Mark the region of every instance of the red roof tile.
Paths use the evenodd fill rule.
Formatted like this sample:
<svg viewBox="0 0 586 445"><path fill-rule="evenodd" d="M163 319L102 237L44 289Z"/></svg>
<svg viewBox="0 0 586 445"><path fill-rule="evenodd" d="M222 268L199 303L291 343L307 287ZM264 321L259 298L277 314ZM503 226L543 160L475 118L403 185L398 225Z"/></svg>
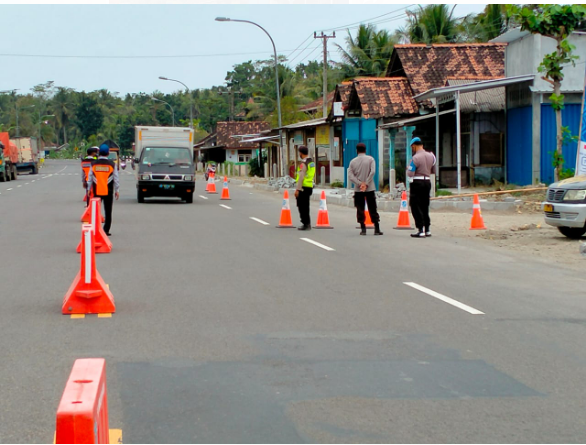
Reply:
<svg viewBox="0 0 586 445"><path fill-rule="evenodd" d="M243 135L258 134L265 130L270 130L270 124L263 121L250 121L246 122L234 121L230 122L218 122L216 128L217 139L216 142L216 146L223 146L228 149L247 149L259 147L257 143L242 143L237 139L231 137L237 135Z"/></svg>
<svg viewBox="0 0 586 445"><path fill-rule="evenodd" d="M483 78L487 79L504 77L504 57L506 44L500 43L468 43L464 44L435 44L430 46L422 44L395 45L387 71L387 76L403 76L407 77L414 94L418 95L430 89L444 86L448 78Z"/></svg>
<svg viewBox="0 0 586 445"><path fill-rule="evenodd" d="M360 102L363 117L369 119L376 119L380 118L414 114L418 112L418 108L417 104L413 98L413 94L407 78L389 77L387 78L359 78L354 81L354 85L357 96Z"/></svg>
<svg viewBox="0 0 586 445"><path fill-rule="evenodd" d="M322 108L323 98L324 97L321 97L299 108L300 111L310 111L317 110ZM328 93L327 98L328 109L329 109L333 101L334 97L334 91Z"/></svg>

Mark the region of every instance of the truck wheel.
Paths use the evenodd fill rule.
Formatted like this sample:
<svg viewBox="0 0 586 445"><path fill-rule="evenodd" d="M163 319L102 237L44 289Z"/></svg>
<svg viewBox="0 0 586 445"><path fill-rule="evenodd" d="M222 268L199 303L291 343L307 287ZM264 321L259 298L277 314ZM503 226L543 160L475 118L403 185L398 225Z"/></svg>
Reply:
<svg viewBox="0 0 586 445"><path fill-rule="evenodd" d="M12 177L10 170L6 169L4 175L6 179L6 182L10 182L11 180L11 175Z"/></svg>
<svg viewBox="0 0 586 445"><path fill-rule="evenodd" d="M15 166L13 166L12 169L12 180L16 180L17 178L17 170Z"/></svg>
<svg viewBox="0 0 586 445"><path fill-rule="evenodd" d="M7 176L6 172L5 172L1 174L0 178L0 182L6 182L7 180Z"/></svg>
<svg viewBox="0 0 586 445"><path fill-rule="evenodd" d="M571 239L580 239L586 232L586 226L582 228L559 227L558 228L559 231L565 236Z"/></svg>
<svg viewBox="0 0 586 445"><path fill-rule="evenodd" d="M31 174L38 174L38 165L36 164L34 164L31 170Z"/></svg>
<svg viewBox="0 0 586 445"><path fill-rule="evenodd" d="M193 203L193 193L187 193L184 197L186 203Z"/></svg>
<svg viewBox="0 0 586 445"><path fill-rule="evenodd" d="M137 199L138 203L144 203L145 198L144 194L145 193L138 189L137 190Z"/></svg>

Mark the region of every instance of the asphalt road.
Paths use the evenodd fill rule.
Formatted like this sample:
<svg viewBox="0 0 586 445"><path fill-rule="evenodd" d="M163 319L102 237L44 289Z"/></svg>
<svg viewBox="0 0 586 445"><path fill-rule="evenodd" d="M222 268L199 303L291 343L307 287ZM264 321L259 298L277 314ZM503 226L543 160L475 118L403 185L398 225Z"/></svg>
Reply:
<svg viewBox="0 0 586 445"><path fill-rule="evenodd" d="M397 214L383 215L384 237L359 237L352 209L329 206L332 229L303 232L277 228L282 196L233 185L229 202L219 202L219 195L205 195L200 179L193 205L165 200L137 204L133 175L121 173L121 198L114 206L112 254L96 256L98 269L116 298L117 312L110 318L73 319L61 313L61 302L81 263L75 248L79 241L83 194L77 161L48 161L39 175L20 175L17 181L0 184L0 443L46 443L52 441L57 406L75 358L103 357L107 360L110 428L122 429L125 443L458 442L474 443L497 442L583 442L586 435L586 280L583 273L548 265L533 259L486 248L472 241L438 237L415 241L404 231L392 230ZM326 250L299 238L306 238L335 250ZM312 216L315 222L318 206L312 202ZM291 200L294 221L299 216Z"/></svg>

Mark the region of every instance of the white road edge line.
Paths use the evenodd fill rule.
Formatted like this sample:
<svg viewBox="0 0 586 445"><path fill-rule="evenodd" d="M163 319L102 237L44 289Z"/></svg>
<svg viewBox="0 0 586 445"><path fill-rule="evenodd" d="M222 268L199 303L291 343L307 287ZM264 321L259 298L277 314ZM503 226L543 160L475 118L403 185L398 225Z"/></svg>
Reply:
<svg viewBox="0 0 586 445"><path fill-rule="evenodd" d="M58 174L65 170L67 167L66 165L62 170L59 171L55 174Z"/></svg>
<svg viewBox="0 0 586 445"><path fill-rule="evenodd" d="M465 311L473 315L485 315L484 313L472 307L446 296L424 287L418 284L411 282L404 282L403 284L413 288L456 307Z"/></svg>
<svg viewBox="0 0 586 445"><path fill-rule="evenodd" d="M208 200L208 198L202 195L199 195L199 197L205 200Z"/></svg>
<svg viewBox="0 0 586 445"><path fill-rule="evenodd" d="M227 209L232 209L232 208L228 206L223 204L219 204L219 206Z"/></svg>
<svg viewBox="0 0 586 445"><path fill-rule="evenodd" d="M327 251L334 251L336 250L332 248L307 238L299 238L302 240L309 243L321 248Z"/></svg>
<svg viewBox="0 0 586 445"><path fill-rule="evenodd" d="M250 219L255 221L261 224L265 225L269 225L271 224L267 222L260 219L254 217L250 217Z"/></svg>

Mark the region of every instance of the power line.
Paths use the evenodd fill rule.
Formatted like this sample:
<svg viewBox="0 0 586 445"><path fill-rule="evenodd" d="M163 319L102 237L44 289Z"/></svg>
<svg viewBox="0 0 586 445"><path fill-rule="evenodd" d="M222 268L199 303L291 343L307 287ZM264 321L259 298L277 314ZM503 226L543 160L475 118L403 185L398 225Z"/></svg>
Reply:
<svg viewBox="0 0 586 445"><path fill-rule="evenodd" d="M412 6L415 6L415 4L411 4L407 6L378 16L372 18L366 19L346 25L334 28L330 28L321 30L319 31L325 31L323 32L330 31L339 30L348 28L354 25L361 24L365 22L369 22L369 21L389 15L393 14L406 9Z"/></svg>
<svg viewBox="0 0 586 445"><path fill-rule="evenodd" d="M54 55L32 54L17 54L1 53L0 57L17 57L24 58L28 57L33 58L74 58L97 59L159 59L182 58L218 57L229 56L244 55L263 54L269 51L254 51L256 52L232 53L206 54L176 55L121 55L123 56L107 55L103 56L97 55ZM297 50L281 50L288 52L293 52Z"/></svg>

